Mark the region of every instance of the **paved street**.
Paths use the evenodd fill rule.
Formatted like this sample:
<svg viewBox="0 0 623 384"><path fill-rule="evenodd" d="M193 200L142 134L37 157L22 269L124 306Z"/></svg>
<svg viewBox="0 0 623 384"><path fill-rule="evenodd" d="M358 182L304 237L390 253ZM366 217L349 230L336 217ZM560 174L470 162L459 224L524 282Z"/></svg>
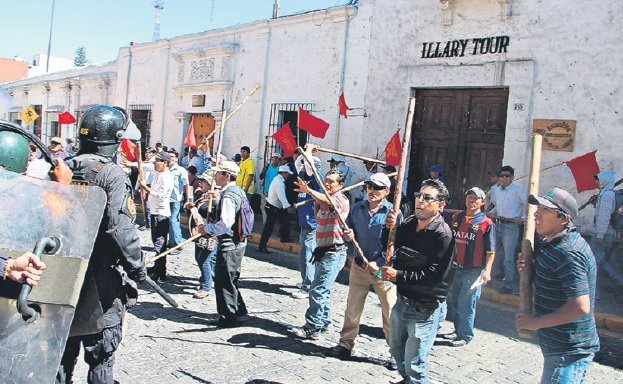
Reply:
<svg viewBox="0 0 623 384"><path fill-rule="evenodd" d="M346 303L347 274L344 270L333 292L332 305L333 328L330 333L313 342L295 339L288 334L288 325L302 325L307 301L290 297L299 279L295 256L275 251L272 255L257 254L255 244L250 244L244 261L241 284L242 292L251 314L243 326L235 329L217 330L207 322L217 316L214 295L199 301L191 296L197 285L198 271L191 246L186 246L181 255L169 257L169 280L162 285L180 304L180 309L169 308L155 293L145 292L127 317L126 334L117 354L115 369L116 379L122 383L339 383L386 383L399 381L399 375L383 367L383 361L389 357L380 326L380 307L374 293L369 295L354 359L347 362L322 356L324 349L337 343ZM513 313L497 305L480 303L475 341L461 349L435 345L429 361L431 375L438 383L534 383L539 378L542 360L538 347L531 343L516 339L513 323ZM623 382L623 371L595 362L589 373L588 383L610 383ZM621 342L606 340L606 353L600 355L600 360L620 363ZM80 360L74 382L85 383L86 365ZM148 232L141 232L143 244L150 246ZM450 323L446 322L443 330L450 331Z"/></svg>

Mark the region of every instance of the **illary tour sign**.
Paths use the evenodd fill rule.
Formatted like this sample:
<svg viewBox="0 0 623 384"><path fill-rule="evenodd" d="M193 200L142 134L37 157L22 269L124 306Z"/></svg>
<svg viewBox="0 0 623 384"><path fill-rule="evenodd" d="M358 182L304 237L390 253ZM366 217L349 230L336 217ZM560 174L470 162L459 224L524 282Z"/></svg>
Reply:
<svg viewBox="0 0 623 384"><path fill-rule="evenodd" d="M426 42L422 43L421 58L427 59L434 58L441 58L462 57L470 55L480 55L502 53L506 53L510 42L509 36L502 36L486 37L482 38L460 39L436 42Z"/></svg>

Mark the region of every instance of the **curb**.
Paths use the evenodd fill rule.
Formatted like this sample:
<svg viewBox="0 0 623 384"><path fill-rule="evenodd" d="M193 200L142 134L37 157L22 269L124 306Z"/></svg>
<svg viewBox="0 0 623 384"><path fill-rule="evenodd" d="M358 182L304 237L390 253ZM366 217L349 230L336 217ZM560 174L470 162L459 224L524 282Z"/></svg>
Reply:
<svg viewBox="0 0 623 384"><path fill-rule="evenodd" d="M601 329L605 329L615 333L614 337L623 340L623 317L600 312L596 312L595 315L596 326ZM517 310L519 307L519 296L498 293L495 288L485 286L482 290L481 298L494 303L502 305L510 309ZM269 239L267 246L274 249L295 255L298 255L300 248L298 244L294 243L282 243L278 240L274 239ZM259 244L260 234L253 233L249 239L251 243Z"/></svg>

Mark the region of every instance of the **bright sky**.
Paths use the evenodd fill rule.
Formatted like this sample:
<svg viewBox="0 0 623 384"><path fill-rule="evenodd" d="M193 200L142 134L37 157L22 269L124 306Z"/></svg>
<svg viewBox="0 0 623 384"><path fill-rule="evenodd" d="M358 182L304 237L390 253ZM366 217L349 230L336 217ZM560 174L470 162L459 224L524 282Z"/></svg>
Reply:
<svg viewBox="0 0 623 384"><path fill-rule="evenodd" d="M80 46L85 46L87 60L91 63L102 63L116 59L119 47L128 46L130 42L140 43L151 41L155 22L154 0L55 0L55 4L52 37L51 55L73 59L75 49ZM271 18L274 0L164 0L164 8L161 12L161 22L160 33L161 38L169 38L264 19ZM0 57L11 58L18 56L31 61L34 54L47 53L53 0L0 0L0 7L2 18L0 25ZM347 0L280 0L280 15L285 15L344 4Z"/></svg>

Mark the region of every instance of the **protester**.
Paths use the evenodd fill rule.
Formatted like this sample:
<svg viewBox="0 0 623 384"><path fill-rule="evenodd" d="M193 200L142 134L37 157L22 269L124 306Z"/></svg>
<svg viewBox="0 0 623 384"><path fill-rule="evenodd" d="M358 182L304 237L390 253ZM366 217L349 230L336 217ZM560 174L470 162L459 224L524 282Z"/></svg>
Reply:
<svg viewBox="0 0 623 384"><path fill-rule="evenodd" d="M254 187L255 165L254 161L250 157L250 149L247 145L240 148L240 152L241 160L239 164L240 172L237 177L236 181L236 185L243 189L249 199L254 192Z"/></svg>
<svg viewBox="0 0 623 384"><path fill-rule="evenodd" d="M496 242L497 254L503 256L497 258L502 261L495 264L503 264L504 276L504 283L499 293L518 295L518 287L515 274L516 257L519 240L521 226L523 225L525 213L525 207L527 196L525 190L515 183L513 183L514 171L512 167L507 165L501 168L499 174L498 188L492 189L491 194L491 204L492 208L487 215L496 223Z"/></svg>
<svg viewBox="0 0 623 384"><path fill-rule="evenodd" d="M67 157L71 157L75 156L75 149L73 145L73 141L71 138L67 138L66 141L65 151L67 155Z"/></svg>
<svg viewBox="0 0 623 384"><path fill-rule="evenodd" d="M192 147L189 151L189 156L188 167L193 166L197 169L197 174L203 174L206 170L205 159L201 156L198 154L198 150Z"/></svg>
<svg viewBox="0 0 623 384"><path fill-rule="evenodd" d="M266 201L267 220L262 231L258 247L258 251L262 253L271 253L267 248L267 242L272 234L275 222L279 220L282 239L284 230L290 229L283 224L285 216L289 213L294 213L294 209L289 202L286 195L285 182L293 173L287 165L283 165L278 168L278 175L274 177L271 183Z"/></svg>
<svg viewBox="0 0 623 384"><path fill-rule="evenodd" d="M491 205L491 199L492 191L496 188L498 187L498 179L499 179L497 171L488 171L487 174L489 178L490 187L486 191L486 201L485 212L486 212L490 211L493 207Z"/></svg>
<svg viewBox="0 0 623 384"><path fill-rule="evenodd" d="M316 239L317 247L313 253L315 264L315 275L310 288L309 297L309 306L305 315L305 324L300 327L294 327L290 330L296 337L306 339L319 339L320 332L328 330L331 323L330 311L331 301L330 292L338 274L345 264L346 258L346 247L339 218L346 220L349 210L349 202L347 197L339 191L344 185L344 174L336 169L332 169L325 175L324 186L330 196L330 201L324 193L312 190L308 183L299 179L296 184L298 188L297 191L309 194L319 206L316 211L317 224L316 233ZM305 154L311 158L312 154L308 146ZM331 204L335 207L335 211L331 208Z"/></svg>
<svg viewBox="0 0 623 384"><path fill-rule="evenodd" d="M597 266L591 249L579 233L573 223L578 213L578 204L570 193L560 188L553 188L541 197L530 194L529 203L538 206L535 216L535 222L538 244L535 248L534 263L535 268L533 276L535 290L534 301L535 317L529 313L519 313L516 317L517 330L536 330L544 361L541 383L584 383L588 369L596 353L600 349L594 314ZM521 254L517 264L520 272L527 266Z"/></svg>
<svg viewBox="0 0 623 384"><path fill-rule="evenodd" d="M263 184L261 198L261 209L263 217L263 222L265 225L267 215L265 210L266 202L266 198L268 195L269 188L274 177L277 176L280 165L281 154L275 151L271 156L270 161L264 168L260 174L260 180L263 180Z"/></svg>
<svg viewBox="0 0 623 384"><path fill-rule="evenodd" d="M444 181L443 174L444 170L443 166L439 165L430 165L426 170L427 174L427 178L435 180L439 180L443 182Z"/></svg>
<svg viewBox="0 0 623 384"><path fill-rule="evenodd" d="M398 299L392 311L390 321L390 345L391 351L397 362L397 369L406 382L429 383L427 359L437 331L441 312L441 304L445 303L452 277L455 249L451 228L445 223L441 214L449 198L449 193L442 181L428 179L423 181L420 190L415 193L415 214L398 227L395 240L396 256L393 266L382 266L382 280L395 282L398 290ZM397 216L391 212L387 215L384 240L397 221Z"/></svg>
<svg viewBox="0 0 623 384"><path fill-rule="evenodd" d="M49 147L52 157L57 158L64 159L68 157L67 152L63 149L62 140L60 137L53 137L50 139L50 143Z"/></svg>
<svg viewBox="0 0 623 384"><path fill-rule="evenodd" d="M216 259L214 287L219 317L216 323L217 328L228 328L237 327L248 312L237 283L240 277L242 260L246 249L247 242L246 238L242 238L239 227L235 225L237 216L241 209L242 201L247 197L242 189L236 185L236 178L241 170L233 161L221 161L214 169L215 173L214 179L217 186L221 187L220 192L217 190L211 193L214 198L218 198L217 211L219 220L215 223L208 223L204 226L197 228L198 233L207 234L218 238L218 249Z"/></svg>
<svg viewBox="0 0 623 384"><path fill-rule="evenodd" d="M491 274L495 253L495 227L493 221L484 215L483 209L486 199L484 191L477 187L473 187L465 193L466 212L458 212L453 215L450 225L454 235L457 253L456 258L457 269L450 288L449 301L450 312L454 323L454 332L445 336L453 347L460 347L470 343L474 336L474 323L477 303L480 297L482 285L486 285L491 279Z"/></svg>
<svg viewBox="0 0 623 384"><path fill-rule="evenodd" d="M345 157L341 155L333 154L328 161L330 164L330 169L336 169L340 171L344 176L344 187L350 186L351 184L352 173L349 166L344 162L346 161Z"/></svg>
<svg viewBox="0 0 623 384"><path fill-rule="evenodd" d="M187 170L182 167L178 164L178 155L176 149L170 149L168 153L170 157L169 169L174 178L174 187L172 192L170 201L171 209L169 238L168 241L169 242L168 247L171 248L175 247L183 241L180 218L181 207L185 196L188 197L188 188L189 182ZM169 253L172 255L176 255L182 252L183 248L181 247Z"/></svg>
<svg viewBox="0 0 623 384"><path fill-rule="evenodd" d="M363 312L365 301L371 285L380 301L383 330L386 341L389 346L390 324L390 313L396 301L396 288L394 284L377 278L373 273L385 264L385 255L381 237L387 214L393 209L393 205L387 199L391 184L389 178L383 173L376 173L369 176L366 181L367 199L354 205L351 209L346 222L349 229L344 231L344 238L348 241L356 240L365 256L369 261L369 265L364 264L362 257L359 253L355 253L354 261L350 269L347 304L344 316L344 323L341 331L338 345L328 349L328 355L344 359L350 357L355 344L355 340L358 335L360 319ZM398 226L403 222L399 215Z"/></svg>

